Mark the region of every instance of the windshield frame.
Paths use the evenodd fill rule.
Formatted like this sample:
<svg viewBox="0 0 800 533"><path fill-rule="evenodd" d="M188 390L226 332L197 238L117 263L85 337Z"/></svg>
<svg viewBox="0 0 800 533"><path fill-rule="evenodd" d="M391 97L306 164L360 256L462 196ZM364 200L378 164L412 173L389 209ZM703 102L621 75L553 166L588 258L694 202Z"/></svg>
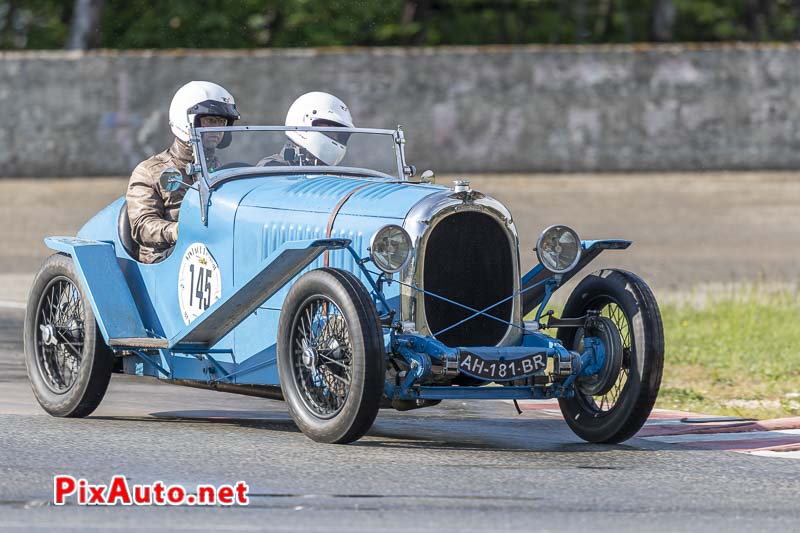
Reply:
<svg viewBox="0 0 800 533"><path fill-rule="evenodd" d="M353 128L329 126L319 127L295 126L221 126L219 127L192 127L190 139L194 149L195 161L194 170L201 174L203 182L208 189L212 189L220 183L242 176L252 175L253 171L236 173L223 171L211 176L205 161L205 155L201 140L202 134L208 132L279 131L287 132L294 131L341 132L390 136L394 147L397 172L397 177L386 175L370 169L364 169L364 174L375 177L376 174L401 181L406 180L412 173L412 168L406 165L404 149L405 140L402 127L398 126L397 130L369 128ZM280 168L280 172L263 172L267 174L287 173L322 174L335 174L339 168L343 174L353 174L356 169L351 167L311 166L286 166ZM244 168L267 171L268 167L255 167Z"/></svg>

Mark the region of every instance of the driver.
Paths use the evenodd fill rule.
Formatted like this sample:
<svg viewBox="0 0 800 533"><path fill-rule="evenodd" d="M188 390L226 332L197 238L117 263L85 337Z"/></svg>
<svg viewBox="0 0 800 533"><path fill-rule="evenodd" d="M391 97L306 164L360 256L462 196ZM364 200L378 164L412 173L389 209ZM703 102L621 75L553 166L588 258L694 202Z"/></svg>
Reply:
<svg viewBox="0 0 800 533"><path fill-rule="evenodd" d="M139 260L144 263L155 263L168 257L177 240L179 209L188 188L182 186L172 193L162 189L159 182L160 174L164 169L172 167L180 171L185 183L194 183L194 177L186 174L186 165L194 160L192 147L189 143L191 124L195 127L209 127L230 126L240 117L233 96L223 87L207 81L192 81L179 89L173 97L169 111L169 121L175 140L168 149L140 163L134 170L129 182L126 198L133 239L140 245ZM203 134L203 146L209 168L217 166L214 151L230 140L225 138L221 132Z"/></svg>
<svg viewBox="0 0 800 533"><path fill-rule="evenodd" d="M340 132L286 131L289 140L279 154L267 157L258 162L259 166L289 165L294 166L334 166L339 164L345 156L350 132ZM296 99L287 111L285 126L328 127L342 127L351 128L355 127L348 107L338 97L322 92L309 92Z"/></svg>

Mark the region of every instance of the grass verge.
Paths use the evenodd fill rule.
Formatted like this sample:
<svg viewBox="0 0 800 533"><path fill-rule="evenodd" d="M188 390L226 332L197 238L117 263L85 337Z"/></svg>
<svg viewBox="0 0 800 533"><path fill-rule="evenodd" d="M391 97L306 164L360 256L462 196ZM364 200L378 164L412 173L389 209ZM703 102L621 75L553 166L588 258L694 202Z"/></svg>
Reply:
<svg viewBox="0 0 800 533"><path fill-rule="evenodd" d="M683 302L662 303L661 307L665 330L666 358L661 390L656 407L755 418L769 418L800 415L800 289L770 289L758 283L737 287L701 298L690 298Z"/></svg>

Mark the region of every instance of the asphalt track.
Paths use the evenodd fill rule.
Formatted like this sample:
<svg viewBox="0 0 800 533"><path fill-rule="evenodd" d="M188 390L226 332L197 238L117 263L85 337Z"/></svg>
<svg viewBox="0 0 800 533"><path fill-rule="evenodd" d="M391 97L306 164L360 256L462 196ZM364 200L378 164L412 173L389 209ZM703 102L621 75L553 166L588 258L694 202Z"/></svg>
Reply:
<svg viewBox="0 0 800 533"><path fill-rule="evenodd" d="M529 403L519 416L507 402L446 402L433 408L405 413L382 411L372 431L355 445L337 446L314 444L297 431L282 403L168 385L151 379L115 376L104 402L92 417L80 420L52 419L38 407L28 385L22 358L22 303L33 268L46 252L37 240L46 233L69 233L119 187L110 181L103 194L89 194L90 201L79 202L75 189L89 182L75 181L45 191L31 183L2 191L0 218L8 230L2 238L0 300L0 530L84 530L136 529L318 531L487 531L502 530L615 531L794 531L800 523L800 463L793 452L764 455L730 452L742 442L734 435L675 435L695 428L678 420L652 420L641 436L615 447L580 442L553 411ZM250 485L251 504L246 507L111 507L53 506L53 475L68 474L101 484L122 473L133 483L233 483L242 479ZM763 206L751 198L760 194L774 203L789 203L798 197L795 183L781 178L755 188L750 197L742 183L730 184L740 195L725 194L706 211L721 214L709 223L721 231L708 240L719 248L701 250L708 261L696 254L674 267L678 279L720 278L729 244L737 237L755 242L758 234L729 227L727 204L738 213L757 213ZM658 259L632 255L634 266L653 270L656 279L672 279L663 262L681 257L681 234L697 224L690 210L676 205L673 225L659 223L670 207L664 206L650 226L612 219L645 237L652 230L671 243ZM559 181L562 197L539 222L536 206L514 208L518 225L542 226L577 193L595 182L573 178ZM762 264L745 261L741 277L762 269L791 277L797 257L761 254ZM625 197L666 196L665 191L697 186L676 181L654 182ZM793 212L779 208L769 220L777 233L766 232L766 239L797 238L781 221ZM774 442L800 441L791 431L771 433ZM587 207L597 217L608 205L602 198ZM30 216L33 199L45 206L39 216ZM503 183L510 197L518 182ZM635 182L618 179L618 186L632 188Z"/></svg>
<svg viewBox="0 0 800 533"><path fill-rule="evenodd" d="M795 530L800 519L800 461L681 446L638 437L616 447L581 443L550 410L525 409L520 416L505 402L447 402L437 407L409 413L382 411L372 431L358 443L347 446L317 445L298 432L282 403L169 385L150 379L115 376L102 406L88 419L55 419L41 411L30 392L21 353L22 310L2 308L0 312L0 519L2 530L173 529L187 530L356 531L484 531L513 529L575 531L710 531ZM103 484L123 473L131 483L233 483L242 479L249 484L251 501L247 507L83 507L70 500L65 507L53 507L53 475L68 474Z"/></svg>

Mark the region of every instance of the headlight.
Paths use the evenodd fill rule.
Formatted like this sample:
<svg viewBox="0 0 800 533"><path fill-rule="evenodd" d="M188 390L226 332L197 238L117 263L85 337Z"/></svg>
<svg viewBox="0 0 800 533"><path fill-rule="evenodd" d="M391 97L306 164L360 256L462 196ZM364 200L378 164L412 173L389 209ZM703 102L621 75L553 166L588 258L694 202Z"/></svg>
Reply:
<svg viewBox="0 0 800 533"><path fill-rule="evenodd" d="M379 229L371 238L369 251L371 259L376 266L386 273L394 273L400 271L409 261L411 254L411 239L407 232L401 227L397 225L388 225Z"/></svg>
<svg viewBox="0 0 800 533"><path fill-rule="evenodd" d="M581 243L577 233L569 227L561 225L553 225L544 230L539 237L536 247L537 256L541 264L550 271L557 274L563 274L573 269L579 261L581 253Z"/></svg>

